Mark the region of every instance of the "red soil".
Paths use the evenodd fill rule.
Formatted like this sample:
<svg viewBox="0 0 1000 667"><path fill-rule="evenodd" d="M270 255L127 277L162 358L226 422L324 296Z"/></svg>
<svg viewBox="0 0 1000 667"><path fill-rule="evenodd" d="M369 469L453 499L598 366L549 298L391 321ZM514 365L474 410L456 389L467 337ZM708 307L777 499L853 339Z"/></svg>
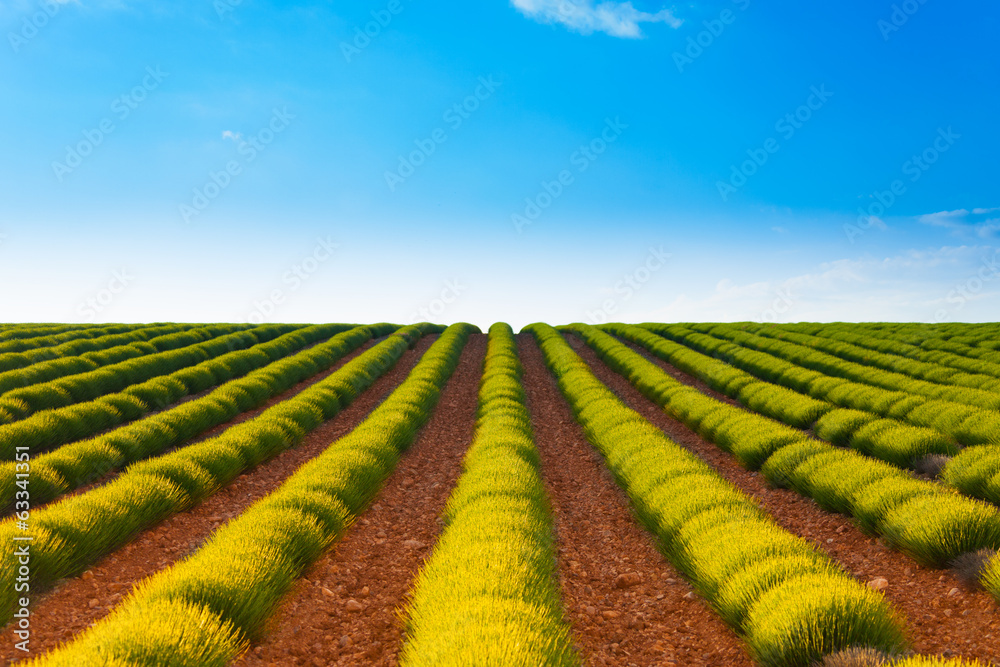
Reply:
<svg viewBox="0 0 1000 667"><path fill-rule="evenodd" d="M402 381L437 336L426 336L389 371L338 415L310 433L300 445L245 473L196 507L144 532L133 541L102 560L78 578L67 580L32 604L31 652L28 656L13 648L13 640L0 644L0 662L8 663L30 658L56 647L107 614L138 582L195 551L214 530L278 487L300 466L323 451L330 443L352 430ZM244 420L278 402L288 399L331 374L334 368L297 385L256 411L242 415L235 422Z"/></svg>
<svg viewBox="0 0 1000 667"><path fill-rule="evenodd" d="M217 436L229 428L256 417L269 408L293 396L309 386L328 377L378 342L374 340L370 340L357 349L347 354L330 368L266 401L262 406L239 414L230 421L212 428L177 447L169 447L156 456L161 456L173 451ZM70 491L51 502L57 502L63 498L82 494L113 481L123 470L117 469L109 472L94 481ZM182 398L179 402L160 410L145 415L140 419L145 419L157 414L173 409L183 403L206 396L220 387L213 387L205 391ZM308 349L319 343L303 348ZM111 428L103 433L115 430ZM36 510L43 506L39 505ZM126 424L115 428L120 428Z"/></svg>
<svg viewBox="0 0 1000 667"><path fill-rule="evenodd" d="M524 381L542 464L542 472L555 515L562 592L575 640L588 665L632 665L739 666L752 664L740 640L703 601L695 597L690 586L658 551L653 537L635 522L626 496L617 486L598 452L590 445L544 363L543 357L532 336L520 335L519 350L525 370Z"/></svg>
<svg viewBox="0 0 1000 667"><path fill-rule="evenodd" d="M662 430L676 442L699 456L745 493L753 497L787 530L815 542L863 583L882 577L889 582L885 597L908 619L907 630L915 651L922 654L945 654L1000 663L1000 615L996 601L986 592L968 590L953 572L924 568L902 554L888 549L880 540L871 538L856 528L848 517L823 510L812 500L789 490L770 488L762 477L739 466L735 459L672 418L606 365L574 334L567 339L594 371L624 402ZM659 359L650 358L672 375L695 387L699 382Z"/></svg>
<svg viewBox="0 0 1000 667"><path fill-rule="evenodd" d="M470 338L453 377L444 387L438 406L373 503L347 535L300 579L274 620L273 630L260 645L252 648L236 665L396 665L403 639L400 614L416 575L434 546L442 527L439 517L461 471L462 460L474 434L478 389L486 349L487 335L475 334Z"/></svg>
<svg viewBox="0 0 1000 667"><path fill-rule="evenodd" d="M750 666L744 646L657 551L654 539L633 519L628 502L575 421L532 337L521 335L518 340L544 479L555 515L560 583L574 639L588 665L671 665ZM473 434L477 393L487 336L473 336L433 415L374 502L344 539L306 573L283 603L268 637L236 662L241 665L396 665L403 638L400 616L413 580L441 530L440 513L461 471L461 460ZM998 606L987 593L967 591L952 573L925 569L857 530L848 518L823 511L814 502L790 491L769 489L764 479L739 467L733 458L668 416L604 364L574 335L567 339L601 378L629 405L765 507L785 529L814 541L863 582L882 576L890 583L885 595L908 619L908 629L916 651L1000 661ZM32 657L52 648L104 616L137 582L192 552L220 525L278 487L298 467L355 427L401 382L433 340L425 337L351 406L308 436L304 443L245 474L194 509L154 527L77 578L65 582L33 605ZM731 404L696 379L647 354L645 355L677 379ZM232 422L244 421L329 375L331 369ZM5 664L20 658L9 641L0 646L0 658Z"/></svg>

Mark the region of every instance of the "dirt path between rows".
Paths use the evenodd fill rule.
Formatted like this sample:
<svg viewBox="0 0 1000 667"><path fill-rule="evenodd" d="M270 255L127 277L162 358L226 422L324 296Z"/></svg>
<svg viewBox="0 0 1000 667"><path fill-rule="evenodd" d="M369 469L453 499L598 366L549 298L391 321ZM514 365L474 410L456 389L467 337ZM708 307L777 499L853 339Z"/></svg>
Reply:
<svg viewBox="0 0 1000 667"><path fill-rule="evenodd" d="M677 381L694 388L715 399L740 408L747 410L739 401L713 389L704 381L679 369L655 355L640 344L615 337L622 343L651 362L656 364Z"/></svg>
<svg viewBox="0 0 1000 667"><path fill-rule="evenodd" d="M918 653L955 655L1000 663L1000 615L996 601L987 593L968 591L952 572L924 568L902 554L886 548L880 540L868 537L845 516L824 511L810 499L789 490L769 488L764 478L739 466L735 459L672 418L638 391L623 377L613 371L577 336L571 334L566 338L602 381L614 390L624 402L666 433L669 437L706 461L721 475L760 503L786 530L813 541L865 584L880 576L888 581L887 599L908 618L908 633L915 649ZM684 374L658 358L649 358L677 379ZM689 376L689 384L696 382Z"/></svg>
<svg viewBox="0 0 1000 667"><path fill-rule="evenodd" d="M52 454L69 445L89 440L93 440L127 427L134 425L138 422L177 408L186 403L205 397L226 384L245 378L248 373L194 394L189 394L162 409L153 410L134 420L130 420L88 436L62 444L39 454ZM180 445L184 447L214 436L226 429L258 414L280 400L285 396L294 394L299 389L293 388L270 400L263 407L242 413L229 422L214 428ZM82 494L108 483L114 479L121 473L122 469L114 469L86 484L71 490L50 501L40 502L32 508L37 511L66 497ZM376 340L370 340L338 361L333 367L317 376L321 380L358 355L384 339L384 337ZM277 363L322 343L313 343L273 363ZM9 517L14 513L12 508L0 513L0 521ZM156 456L165 454L177 448L171 447ZM306 383L318 380L310 379Z"/></svg>
<svg viewBox="0 0 1000 667"><path fill-rule="evenodd" d="M462 469L462 461L474 434L479 385L487 344L486 334L471 335L453 376L446 385L434 413L370 507L339 544L329 551L296 585L275 618L274 629L262 642L233 664L242 666L333 665L397 666L403 639L399 612L405 604L414 579L433 547L442 528L440 515Z"/></svg>
<svg viewBox="0 0 1000 667"><path fill-rule="evenodd" d="M14 649L13 635L7 630L9 640L0 644L0 663L6 664L31 658L57 646L107 614L138 582L195 551L214 530L275 489L302 464L319 454L333 441L349 432L359 423L400 384L437 336L424 337L352 404L308 435L300 445L247 472L191 510L180 514L141 534L132 542L108 556L78 578L68 580L32 604L31 653L27 655ZM353 357L349 355L333 368L297 385L254 412L260 413L270 405L289 398L328 376ZM237 420L249 418L248 413Z"/></svg>
<svg viewBox="0 0 1000 667"><path fill-rule="evenodd" d="M598 452L590 445L544 363L543 355L531 335L518 336L519 351L525 369L524 382L541 460L543 477L554 511L562 593L576 643L588 665L639 666L665 665L742 667L752 665L742 642L701 600L693 596L692 588L656 549L655 539L635 521L627 498L614 481ZM627 580L627 575L637 575L642 582L629 587Z"/></svg>
<svg viewBox="0 0 1000 667"><path fill-rule="evenodd" d="M162 456L178 449L184 448L219 435L226 430L241 423L258 416L269 408L293 396L309 386L326 378L385 338L381 338L377 340L370 340L337 361L331 368L316 375L269 399L261 406L236 415L232 420L214 427L177 446L167 448L154 456ZM95 488L108 484L124 471L121 469L116 469L87 484L72 490L52 501L38 506L36 510L48 505L58 502L64 498L83 494ZM204 391L187 397L163 410L159 410L145 415L139 419L102 432L105 434L177 407L182 403L204 397L228 383L227 382ZM241 380L245 375L228 382Z"/></svg>

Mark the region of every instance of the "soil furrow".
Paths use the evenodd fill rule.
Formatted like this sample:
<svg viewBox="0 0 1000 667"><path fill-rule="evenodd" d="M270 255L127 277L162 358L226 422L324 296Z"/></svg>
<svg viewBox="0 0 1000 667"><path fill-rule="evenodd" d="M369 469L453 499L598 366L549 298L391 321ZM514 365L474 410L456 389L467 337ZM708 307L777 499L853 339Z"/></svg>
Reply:
<svg viewBox="0 0 1000 667"><path fill-rule="evenodd" d="M234 664L244 666L277 665L345 665L396 666L403 639L400 612L404 606L416 575L431 551L442 528L440 515L461 472L463 457L474 436L478 391L487 344L486 334L471 335L455 372L443 390L435 411L372 504L339 543L317 562L295 586L275 618L272 632Z"/></svg>
<svg viewBox="0 0 1000 667"><path fill-rule="evenodd" d="M413 350L408 350L396 365L339 414L309 434L300 445L245 473L197 506L168 520L138 536L135 540L110 555L79 577L67 580L32 604L32 635L30 656L14 650L12 641L0 644L0 662L7 664L42 653L69 639L108 613L138 582L195 551L214 530L275 489L300 466L323 451L331 442L349 432L359 423L399 385L437 336L432 334L421 339ZM254 412L258 414L271 405L297 394L336 371L331 369L297 385ZM253 415L247 412L225 426L231 426ZM350 354L337 367L351 359Z"/></svg>
<svg viewBox="0 0 1000 667"><path fill-rule="evenodd" d="M694 388L715 399L740 408L747 410L739 401L713 389L703 380L677 368L657 356L639 344L616 337L617 340L659 367L676 380L684 384Z"/></svg>
<svg viewBox="0 0 1000 667"><path fill-rule="evenodd" d="M562 593L576 642L588 665L622 665L748 666L752 664L740 639L693 592L691 587L657 550L655 539L636 522L624 493L618 487L599 453L590 445L544 363L542 354L532 336L523 334L519 337L519 350L525 370L524 381L542 465L542 474L554 511Z"/></svg>
<svg viewBox="0 0 1000 667"><path fill-rule="evenodd" d="M177 446L167 448L155 456L162 456L179 449L187 447L220 435L228 429L258 416L268 409L294 396L310 386L327 378L356 357L360 355L385 338L381 338L377 340L371 340L337 361L331 368L316 375L269 399L261 406L239 414L230 421L212 428ZM116 469L88 484L77 488L61 496L53 502L57 502L63 498L82 494L109 483L122 473L124 469ZM202 392L198 397L203 397L219 387Z"/></svg>
<svg viewBox="0 0 1000 667"><path fill-rule="evenodd" d="M879 540L865 535L848 517L823 510L813 501L790 490L770 488L763 477L740 467L733 457L702 438L647 399L623 377L612 370L576 335L568 335L567 339L600 379L628 405L665 432L668 436L709 463L719 474L756 499L786 530L813 541L864 583L883 577L888 583L885 595L907 618L908 635L918 653L955 655L995 662L1000 661L1000 615L996 601L984 591L969 591L953 572L924 568L902 554L888 548ZM662 360L650 357L659 366L679 380L686 375Z"/></svg>

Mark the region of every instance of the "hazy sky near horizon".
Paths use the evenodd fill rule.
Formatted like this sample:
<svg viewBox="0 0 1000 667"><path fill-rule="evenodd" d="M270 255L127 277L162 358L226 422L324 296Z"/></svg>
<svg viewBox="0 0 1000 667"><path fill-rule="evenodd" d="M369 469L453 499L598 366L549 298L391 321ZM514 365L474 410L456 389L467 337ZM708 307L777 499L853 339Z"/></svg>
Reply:
<svg viewBox="0 0 1000 667"><path fill-rule="evenodd" d="M584 0L499 0L477 3L370 0L355 3L206 0L163 3L144 0L11 0L0 5L0 321L470 321L477 324L590 321L996 320L1000 298L1000 190L998 179L1000 88L1000 5L983 0L849 0L837 3L741 0L673 4Z"/></svg>

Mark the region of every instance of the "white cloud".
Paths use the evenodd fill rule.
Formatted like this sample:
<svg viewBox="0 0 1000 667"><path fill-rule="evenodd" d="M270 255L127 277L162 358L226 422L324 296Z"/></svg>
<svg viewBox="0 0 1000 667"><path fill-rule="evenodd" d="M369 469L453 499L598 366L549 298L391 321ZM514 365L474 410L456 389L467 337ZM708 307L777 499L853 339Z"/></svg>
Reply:
<svg viewBox="0 0 1000 667"><path fill-rule="evenodd" d="M931 214L922 215L917 218L921 223L934 226L949 227L953 227L961 220L968 216L970 212L965 209L959 209L951 211L943 211Z"/></svg>
<svg viewBox="0 0 1000 667"><path fill-rule="evenodd" d="M239 143L242 139L242 134L238 132L235 132L228 130L222 132L222 139L229 139L237 143Z"/></svg>
<svg viewBox="0 0 1000 667"><path fill-rule="evenodd" d="M1000 217L990 215L1000 211L1000 208L974 208L971 212L966 209L959 209L951 211L944 211L919 216L915 219L922 224L945 228L952 231L954 235L961 237L973 237L983 239L994 238L1000 229Z"/></svg>
<svg viewBox="0 0 1000 667"><path fill-rule="evenodd" d="M994 218L987 221L976 226L976 230L978 238L986 239L993 238L1000 229L1000 218Z"/></svg>
<svg viewBox="0 0 1000 667"><path fill-rule="evenodd" d="M559 23L574 31L586 35L596 32L604 32L615 37L636 39L643 37L641 23L665 23L674 28L678 27L683 23L666 9L653 13L638 10L629 2L617 2L605 1L595 5L593 0L511 0L513 5L524 15L541 23Z"/></svg>
<svg viewBox="0 0 1000 667"><path fill-rule="evenodd" d="M782 279L739 284L727 279L721 280L706 294L686 290L665 306L629 319L640 321L778 321L993 321L1000 304L1000 250L992 246L957 246L924 251L914 250L888 258L843 259L818 265L814 271Z"/></svg>

